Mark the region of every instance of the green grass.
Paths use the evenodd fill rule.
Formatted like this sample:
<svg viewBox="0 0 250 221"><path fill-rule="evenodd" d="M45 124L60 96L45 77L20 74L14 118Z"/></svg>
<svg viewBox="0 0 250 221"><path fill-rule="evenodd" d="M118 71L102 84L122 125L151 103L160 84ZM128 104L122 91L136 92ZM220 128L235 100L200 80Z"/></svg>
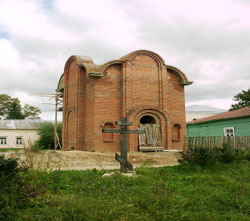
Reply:
<svg viewBox="0 0 250 221"><path fill-rule="evenodd" d="M10 205L2 209L0 213L5 220L250 220L250 161L244 161L240 163L221 164L205 169L197 166L183 165L173 167L151 168L142 168L136 169L138 178L130 178L119 175L115 175L111 177L101 177L106 171L88 170L90 171L56 171L48 173L44 172L31 172L22 174L25 188L20 190L28 200L20 199L22 203L16 206L11 204L10 200L5 202Z"/></svg>
<svg viewBox="0 0 250 221"><path fill-rule="evenodd" d="M13 151L19 151L23 149L24 148L0 148L0 152L4 152Z"/></svg>

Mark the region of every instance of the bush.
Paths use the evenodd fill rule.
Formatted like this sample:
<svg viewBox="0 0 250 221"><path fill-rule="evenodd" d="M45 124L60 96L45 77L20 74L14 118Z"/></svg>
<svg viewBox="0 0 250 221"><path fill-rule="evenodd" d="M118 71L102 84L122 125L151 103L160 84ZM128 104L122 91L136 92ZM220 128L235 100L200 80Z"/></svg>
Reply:
<svg viewBox="0 0 250 221"><path fill-rule="evenodd" d="M223 143L223 144L222 148L216 148L218 153L218 161L223 162L221 163L226 163L233 162L237 157L238 150L233 149L230 144L226 143Z"/></svg>
<svg viewBox="0 0 250 221"><path fill-rule="evenodd" d="M207 147L188 147L186 151L187 152L182 152L182 159L179 160L180 163L186 163L200 166L204 167L213 165L219 162L222 163L228 163L236 161L238 162L243 160L247 160L250 161L250 150L245 150L233 149L230 144L226 143L225 142L221 148L216 147L211 149Z"/></svg>
<svg viewBox="0 0 250 221"><path fill-rule="evenodd" d="M45 123L39 128L38 133L40 136L36 143L35 143L31 149L35 150L36 151L40 149L54 149L54 124L50 122L49 123ZM63 124L59 123L57 128L57 132L59 137L60 142L61 142L62 126L62 125Z"/></svg>
<svg viewBox="0 0 250 221"><path fill-rule="evenodd" d="M34 197L35 198L44 191L43 184L36 182L35 176L30 172L26 166L19 166L18 162L19 158L11 158L5 159L4 156L0 156L0 215L0 220L14 220L12 216L16 208L17 209L24 208L29 206L35 203Z"/></svg>
<svg viewBox="0 0 250 221"><path fill-rule="evenodd" d="M186 152L182 152L182 159L179 160L180 163L187 163L197 165L204 167L206 166L210 166L216 163L217 163L218 160L217 153L218 155L217 151L210 149L206 147L205 148L201 147L193 148L194 147L191 147L187 148Z"/></svg>
<svg viewBox="0 0 250 221"><path fill-rule="evenodd" d="M17 160L19 159L8 158L10 159L5 159L3 154L2 156L1 154L0 159L0 180L1 178L1 177L6 176L11 176L11 177L15 176L18 172L19 170L18 166L18 162Z"/></svg>

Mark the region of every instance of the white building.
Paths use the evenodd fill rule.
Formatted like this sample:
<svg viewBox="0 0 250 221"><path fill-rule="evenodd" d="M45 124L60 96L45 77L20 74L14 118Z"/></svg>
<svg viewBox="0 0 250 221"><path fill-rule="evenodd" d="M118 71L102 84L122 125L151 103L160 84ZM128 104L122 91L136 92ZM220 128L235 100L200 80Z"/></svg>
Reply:
<svg viewBox="0 0 250 221"><path fill-rule="evenodd" d="M225 112L227 112L227 110L212 107L200 105L193 105L191 106L186 106L186 122L187 122L203 118L211 116L217 114Z"/></svg>
<svg viewBox="0 0 250 221"><path fill-rule="evenodd" d="M30 147L30 145L34 143L39 137L37 130L45 121L39 120L0 120L0 148L19 148Z"/></svg>

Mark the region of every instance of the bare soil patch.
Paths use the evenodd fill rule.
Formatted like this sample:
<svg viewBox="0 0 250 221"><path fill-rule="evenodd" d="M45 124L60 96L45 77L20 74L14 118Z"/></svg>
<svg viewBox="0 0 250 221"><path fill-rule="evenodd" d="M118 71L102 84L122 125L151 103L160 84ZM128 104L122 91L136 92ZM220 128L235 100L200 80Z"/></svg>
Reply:
<svg viewBox="0 0 250 221"><path fill-rule="evenodd" d="M63 170L76 170L101 169L117 169L121 166L119 164L115 159L115 152L107 152L103 153L99 152L75 151L57 151L51 150L34 153L26 150L16 153L10 152L3 153L7 156L14 156L18 155L22 161L26 162L35 169L43 169L54 170L58 169ZM134 168L143 166L148 167L153 167L170 166L179 165L178 160L180 156L179 152L169 151L165 152L149 152L145 153L139 152L128 152L128 160L133 164Z"/></svg>

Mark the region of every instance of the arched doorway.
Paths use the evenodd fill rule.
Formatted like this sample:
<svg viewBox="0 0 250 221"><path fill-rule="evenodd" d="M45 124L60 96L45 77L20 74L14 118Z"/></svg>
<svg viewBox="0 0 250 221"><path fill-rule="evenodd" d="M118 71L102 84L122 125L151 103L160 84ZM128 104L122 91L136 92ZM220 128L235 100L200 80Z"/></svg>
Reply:
<svg viewBox="0 0 250 221"><path fill-rule="evenodd" d="M156 124L156 121L154 117L147 115L142 117L141 116L140 123L141 124Z"/></svg>
<svg viewBox="0 0 250 221"><path fill-rule="evenodd" d="M162 140L160 123L158 119L158 122L155 117L151 115L142 115L140 119L140 124L139 128L142 130L145 130L145 134L140 134L139 137L139 151L154 151L161 150L163 149L162 144Z"/></svg>

